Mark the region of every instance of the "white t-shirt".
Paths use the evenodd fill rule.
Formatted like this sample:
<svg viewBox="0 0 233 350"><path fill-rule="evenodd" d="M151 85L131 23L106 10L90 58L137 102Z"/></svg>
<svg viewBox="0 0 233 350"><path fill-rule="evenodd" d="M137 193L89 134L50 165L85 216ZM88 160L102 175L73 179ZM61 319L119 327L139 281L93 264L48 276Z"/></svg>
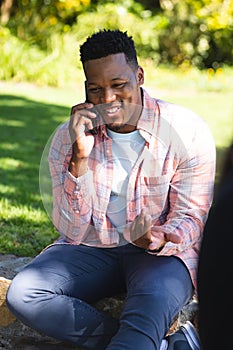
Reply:
<svg viewBox="0 0 233 350"><path fill-rule="evenodd" d="M107 211L107 215L113 225L117 228L119 233L123 233L124 226L126 223L126 195L128 184L129 175L134 165L144 146L145 142L144 138L140 134L138 130L125 134L118 133L107 129L108 136L112 139L112 149L114 169L113 179L110 200Z"/></svg>

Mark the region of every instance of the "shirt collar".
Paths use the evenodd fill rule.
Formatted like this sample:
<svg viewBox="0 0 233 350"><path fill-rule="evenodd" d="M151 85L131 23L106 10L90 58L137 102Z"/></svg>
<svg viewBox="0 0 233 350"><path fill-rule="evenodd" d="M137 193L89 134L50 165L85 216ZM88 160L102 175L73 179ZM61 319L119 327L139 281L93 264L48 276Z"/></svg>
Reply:
<svg viewBox="0 0 233 350"><path fill-rule="evenodd" d="M150 142L151 138L151 136L156 134L156 130L158 125L159 110L159 106L155 98L152 98L144 88L141 88L142 90L143 105L143 109L138 121L137 125L137 129L138 129L142 137L148 142ZM102 135L103 133L105 137L108 137L105 125L101 125L100 128Z"/></svg>
<svg viewBox="0 0 233 350"><path fill-rule="evenodd" d="M150 96L146 90L142 88L143 96L143 109L140 117L137 124L137 128L142 136L143 137L144 137L147 142L150 142L152 135L155 135L157 130L159 113L159 106L156 100Z"/></svg>

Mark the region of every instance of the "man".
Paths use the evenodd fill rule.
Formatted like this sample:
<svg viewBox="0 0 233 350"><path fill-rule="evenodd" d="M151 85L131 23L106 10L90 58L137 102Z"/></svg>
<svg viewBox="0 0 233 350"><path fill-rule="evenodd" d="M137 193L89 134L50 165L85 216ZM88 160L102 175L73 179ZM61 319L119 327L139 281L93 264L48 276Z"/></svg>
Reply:
<svg viewBox="0 0 233 350"><path fill-rule="evenodd" d="M139 350L156 350L161 346L173 348L178 341L184 349L192 349L192 342L187 340L183 333L178 333L163 340L177 314L192 297L196 287L196 271L201 234L211 204L215 170L215 148L212 137L205 122L191 111L151 97L142 87L144 80L144 71L138 64L133 39L121 31L102 30L90 37L80 48L81 59L86 79L87 100L72 107L70 121L58 128L52 142L49 158L53 187L53 223L61 235L60 240L46 249L27 267L15 277L9 289L7 301L10 309L16 316L31 327L50 336L83 346L87 349L108 350L126 349ZM94 309L93 303L105 297L115 295L121 292L126 292L125 306L119 321Z"/></svg>

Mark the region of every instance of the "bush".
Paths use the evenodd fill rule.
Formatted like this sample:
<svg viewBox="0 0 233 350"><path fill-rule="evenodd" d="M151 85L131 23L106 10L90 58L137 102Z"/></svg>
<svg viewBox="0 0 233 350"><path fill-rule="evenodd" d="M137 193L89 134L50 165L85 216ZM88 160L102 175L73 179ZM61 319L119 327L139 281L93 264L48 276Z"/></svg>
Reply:
<svg viewBox="0 0 233 350"><path fill-rule="evenodd" d="M232 41L233 31L232 19L233 13L233 2L229 1L225 2L218 0L211 2L209 0L195 1L191 0L183 1L174 1L168 2L161 0L163 7L163 14L167 20L167 25L161 32L159 36L159 50L161 54L161 62L166 62L171 63L177 66L186 62L201 69L206 68L213 68L215 70L224 65L232 65L233 59Z"/></svg>
<svg viewBox="0 0 233 350"><path fill-rule="evenodd" d="M37 45L30 45L26 42L19 39L10 33L10 31L6 28L0 28L0 44L2 49L2 53L0 56L0 80L12 80L16 82L23 81L33 82L40 85L62 86L78 79L81 74L76 67L79 60L76 49L74 46L76 42L74 36L70 34L59 35L55 33L50 37L50 49L46 51L41 50Z"/></svg>
<svg viewBox="0 0 233 350"><path fill-rule="evenodd" d="M0 28L0 41L2 52L0 59L0 80L26 81L55 86L62 86L73 83L84 78L81 68L81 63L79 59L79 46L86 38L94 32L104 28L109 29L120 29L129 33L133 37L139 57L139 61L150 61L153 67L160 65L168 65L187 69L192 67L213 69L216 73L227 64L232 66L233 53L231 41L233 27L228 24L232 17L233 11L229 6L226 12L226 23L216 14L216 4L210 5L215 9L207 20L206 16L211 14L208 6L191 0L184 2L171 1L172 7L166 7L169 2L161 1L164 6L163 10L152 11L144 8L142 4L136 3L132 0L121 0L108 2L99 1L84 11L80 12L75 21L72 25L64 25L61 31L56 25L53 31L50 27L48 33L44 28L44 43L41 47L40 40L37 44L19 39L6 28ZM41 49L45 45L47 49Z"/></svg>

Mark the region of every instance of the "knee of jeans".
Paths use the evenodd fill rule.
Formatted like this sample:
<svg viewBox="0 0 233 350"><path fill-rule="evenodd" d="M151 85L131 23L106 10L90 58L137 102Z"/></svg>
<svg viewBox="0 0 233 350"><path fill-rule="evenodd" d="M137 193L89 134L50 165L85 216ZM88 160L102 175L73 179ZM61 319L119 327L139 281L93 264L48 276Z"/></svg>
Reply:
<svg viewBox="0 0 233 350"><path fill-rule="evenodd" d="M50 290L46 290L46 288L40 288L40 282L37 275L29 269L25 269L17 274L15 278L12 281L8 289L6 296L6 303L10 311L15 314L21 313L25 308L30 309L35 305L37 300L41 299L42 297L46 298L46 293L47 295L51 294Z"/></svg>
<svg viewBox="0 0 233 350"><path fill-rule="evenodd" d="M146 292L132 293L127 297L126 306L123 315L128 314L134 315L133 314L138 315L138 317L142 317L143 319L147 318L150 323L153 324L155 319L159 318L165 320L166 320L167 327L171 321L177 314L179 310L179 302L174 298L172 294L169 293L164 290L158 290L156 291Z"/></svg>

